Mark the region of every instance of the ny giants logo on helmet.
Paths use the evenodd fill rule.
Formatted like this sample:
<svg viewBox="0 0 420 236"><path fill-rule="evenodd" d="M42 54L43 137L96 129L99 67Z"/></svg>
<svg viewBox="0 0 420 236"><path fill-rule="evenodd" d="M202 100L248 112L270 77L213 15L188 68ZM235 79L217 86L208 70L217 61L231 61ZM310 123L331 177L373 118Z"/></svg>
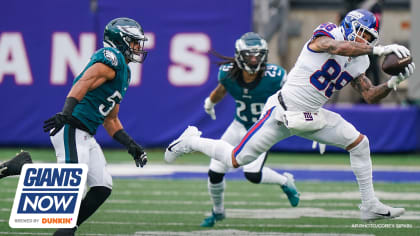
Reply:
<svg viewBox="0 0 420 236"><path fill-rule="evenodd" d="M23 166L10 217L9 224L12 228L71 228L76 225L78 214L87 176L87 166L84 164L27 164Z"/></svg>
<svg viewBox="0 0 420 236"><path fill-rule="evenodd" d="M364 15L361 13L357 11L352 11L348 13L347 16L350 16L356 18L354 19L359 19L363 17Z"/></svg>

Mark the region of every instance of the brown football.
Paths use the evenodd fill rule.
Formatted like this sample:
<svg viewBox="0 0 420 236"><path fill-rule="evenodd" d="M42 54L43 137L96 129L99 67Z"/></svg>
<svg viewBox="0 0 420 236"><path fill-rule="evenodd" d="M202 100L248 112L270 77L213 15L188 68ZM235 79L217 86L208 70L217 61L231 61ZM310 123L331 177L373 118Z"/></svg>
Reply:
<svg viewBox="0 0 420 236"><path fill-rule="evenodd" d="M403 74L405 71L405 67L412 62L412 57L410 56L403 58L398 58L396 54L392 53L386 56L382 64L382 70L386 73L390 75L397 75L402 72Z"/></svg>

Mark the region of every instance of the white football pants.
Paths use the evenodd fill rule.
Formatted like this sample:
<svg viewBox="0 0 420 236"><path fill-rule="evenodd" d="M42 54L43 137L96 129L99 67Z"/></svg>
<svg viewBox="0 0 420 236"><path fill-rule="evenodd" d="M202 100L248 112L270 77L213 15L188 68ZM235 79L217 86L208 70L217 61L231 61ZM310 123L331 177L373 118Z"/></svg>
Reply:
<svg viewBox="0 0 420 236"><path fill-rule="evenodd" d="M278 94L274 94L269 98L265 104L261 118L250 128L241 141L234 149L233 154L239 165L245 165L255 160L263 153L270 149L276 143L290 136L295 135L322 143L339 147L344 149L351 144L358 138L360 134L353 125L348 122L337 113L321 108L320 113L321 111L328 124L323 128L317 131L305 132L294 134L273 116L278 111L277 117L282 116L284 110L279 103L278 98Z"/></svg>
<svg viewBox="0 0 420 236"><path fill-rule="evenodd" d="M247 132L247 129L239 122L234 119L222 136L221 139L234 146L238 145ZM262 170L266 157L266 151L257 157L257 159L248 164L243 167L244 172L256 173ZM211 158L209 169L218 173L225 173L229 171L229 167L223 163L219 161Z"/></svg>
<svg viewBox="0 0 420 236"><path fill-rule="evenodd" d="M66 125L54 136L50 136L51 141L55 149L58 164L59 163L84 163L88 165L87 184L89 187L100 186L104 186L112 189L112 178L106 167L106 161L100 146L92 135L82 130L69 126L71 125Z"/></svg>

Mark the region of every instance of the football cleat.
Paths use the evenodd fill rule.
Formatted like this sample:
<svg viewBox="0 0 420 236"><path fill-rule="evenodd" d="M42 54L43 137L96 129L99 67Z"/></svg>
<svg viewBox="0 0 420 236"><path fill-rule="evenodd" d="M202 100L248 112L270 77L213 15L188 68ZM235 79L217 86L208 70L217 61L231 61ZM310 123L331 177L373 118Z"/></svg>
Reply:
<svg viewBox="0 0 420 236"><path fill-rule="evenodd" d="M403 208L394 208L386 205L382 203L377 199L375 199L371 201L366 203L359 206L361 213L360 218L364 221L372 221L382 219L390 219L398 217L405 213L405 209Z"/></svg>
<svg viewBox="0 0 420 236"><path fill-rule="evenodd" d="M287 172L283 173L283 175L287 178L287 182L283 185L281 187L285 194L286 194L291 205L291 206L296 207L299 203L300 198L300 194L297 189L294 183L294 180L293 175Z"/></svg>
<svg viewBox="0 0 420 236"><path fill-rule="evenodd" d="M164 160L168 163L174 162L176 158L184 154L192 152L191 148L187 146L187 144L186 140L192 137L200 137L202 133L194 126L188 126L186 130L181 134L179 138L170 143L170 144L166 150Z"/></svg>
<svg viewBox="0 0 420 236"><path fill-rule="evenodd" d="M225 212L221 213L216 213L212 210L212 215L204 219L202 223L199 225L202 227L213 227L217 221L221 221L226 218Z"/></svg>
<svg viewBox="0 0 420 236"><path fill-rule="evenodd" d="M15 175L19 175L21 172L22 166L27 163L32 163L32 160L30 155L29 152L23 151L19 152L21 153L17 153L15 157L14 157L10 160L0 164L0 179L8 176Z"/></svg>

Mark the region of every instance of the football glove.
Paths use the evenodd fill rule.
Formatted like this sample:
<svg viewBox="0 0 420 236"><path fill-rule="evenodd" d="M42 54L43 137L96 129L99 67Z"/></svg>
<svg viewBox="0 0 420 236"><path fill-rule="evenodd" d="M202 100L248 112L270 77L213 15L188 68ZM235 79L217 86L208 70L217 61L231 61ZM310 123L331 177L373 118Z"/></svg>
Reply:
<svg viewBox="0 0 420 236"><path fill-rule="evenodd" d="M388 88L392 88L396 91L397 90L397 86L403 81L410 77L414 72L415 68L415 65L413 61L412 63L411 63L405 67L405 73L399 73L398 75L392 76L390 78L387 83Z"/></svg>
<svg viewBox="0 0 420 236"><path fill-rule="evenodd" d="M216 120L215 110L214 108L215 104L210 100L210 97L208 97L205 99L204 106L205 112L210 115L213 120Z"/></svg>
<svg viewBox="0 0 420 236"><path fill-rule="evenodd" d="M132 143L131 141L128 147L128 153L133 156L134 162L135 160L136 167L142 167L146 164L148 160L147 158L147 154L144 150L140 145L133 141Z"/></svg>
<svg viewBox="0 0 420 236"><path fill-rule="evenodd" d="M68 121L69 117L61 112L59 112L49 119L45 121L44 122L44 127L43 125L44 132L50 132L51 130L50 136L53 136L62 129L62 128Z"/></svg>
<svg viewBox="0 0 420 236"><path fill-rule="evenodd" d="M390 44L392 45L382 46L380 45L373 47L373 54L376 55L380 56L385 55L392 53L394 53L396 54L398 58L404 58L410 56L410 51L405 47L401 45L395 44Z"/></svg>
<svg viewBox="0 0 420 236"><path fill-rule="evenodd" d="M321 155L325 153L326 145L327 144L318 143L317 141L313 141L312 148L312 149L316 149L318 145L319 147L319 151Z"/></svg>

